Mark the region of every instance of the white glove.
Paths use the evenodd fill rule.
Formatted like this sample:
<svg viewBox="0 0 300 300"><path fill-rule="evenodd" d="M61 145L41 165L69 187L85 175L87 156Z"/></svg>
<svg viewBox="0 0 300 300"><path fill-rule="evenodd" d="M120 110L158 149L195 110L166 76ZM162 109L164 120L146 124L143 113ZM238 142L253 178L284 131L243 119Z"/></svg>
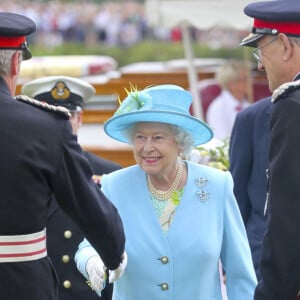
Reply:
<svg viewBox="0 0 300 300"><path fill-rule="evenodd" d="M127 264L127 260L128 260L126 252L124 252L122 257L123 259L119 266L119 267L114 270L109 270L109 283L112 283L118 279L122 276L125 270Z"/></svg>
<svg viewBox="0 0 300 300"><path fill-rule="evenodd" d="M89 276L90 287L95 291L98 293L102 293L100 292L105 288L106 282L106 268L103 262L99 256L92 256L88 261L86 265L86 270Z"/></svg>

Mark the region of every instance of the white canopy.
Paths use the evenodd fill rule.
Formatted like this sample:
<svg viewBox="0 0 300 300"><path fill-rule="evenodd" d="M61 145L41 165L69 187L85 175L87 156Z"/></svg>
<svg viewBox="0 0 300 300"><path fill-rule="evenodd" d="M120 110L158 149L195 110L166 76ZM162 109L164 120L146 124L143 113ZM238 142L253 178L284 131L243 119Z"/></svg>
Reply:
<svg viewBox="0 0 300 300"><path fill-rule="evenodd" d="M238 29L246 29L251 27L252 19L246 16L243 12L243 8L250 2L255 2L254 0L248 1L250 0L146 0L146 11L147 19L150 25L157 26L174 27L183 24L188 24L203 29L208 29L214 26L231 27Z"/></svg>
<svg viewBox="0 0 300 300"><path fill-rule="evenodd" d="M203 119L202 107L200 104L199 94L197 90L197 75L193 65L193 52L191 40L188 29L189 25L202 29L208 29L215 26L228 27L243 30L250 30L252 25L253 20L244 14L243 10L246 5L251 2L256 2L253 0L146 0L145 4L146 10L146 17L149 25L166 27L170 28L176 26L181 26L183 35L183 42L188 65L188 72L190 88L194 98L193 105L193 110L196 117Z"/></svg>

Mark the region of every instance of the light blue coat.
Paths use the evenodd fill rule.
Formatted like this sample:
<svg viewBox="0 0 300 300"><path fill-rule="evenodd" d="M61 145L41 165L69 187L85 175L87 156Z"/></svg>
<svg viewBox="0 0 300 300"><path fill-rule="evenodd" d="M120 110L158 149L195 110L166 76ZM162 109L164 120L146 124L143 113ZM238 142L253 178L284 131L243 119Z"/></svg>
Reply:
<svg viewBox="0 0 300 300"><path fill-rule="evenodd" d="M230 173L188 162L188 177L184 192L167 236L163 234L148 192L145 173L137 166L129 167L102 177L102 187L105 194L116 205L124 224L126 239L126 250L128 257L128 263L125 273L114 285L113 300L218 300L222 299L221 294L218 264L220 258L226 273L226 283L229 300L252 300L256 283L256 279L252 263L251 255L243 223L233 193L233 183ZM75 257L79 270L87 278L85 267L87 260L94 251L86 239L80 245Z"/></svg>

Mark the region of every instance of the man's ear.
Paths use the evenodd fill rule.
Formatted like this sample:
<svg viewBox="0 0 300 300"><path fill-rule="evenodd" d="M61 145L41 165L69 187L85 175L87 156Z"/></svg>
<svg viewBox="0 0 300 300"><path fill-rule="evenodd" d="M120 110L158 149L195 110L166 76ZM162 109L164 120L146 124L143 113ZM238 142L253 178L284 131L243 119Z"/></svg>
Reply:
<svg viewBox="0 0 300 300"><path fill-rule="evenodd" d="M11 62L11 71L12 75L18 75L20 70L20 66L22 58L22 53L21 51L17 51L13 54Z"/></svg>
<svg viewBox="0 0 300 300"><path fill-rule="evenodd" d="M79 127L81 127L83 118L83 111L80 111L78 114L78 121Z"/></svg>
<svg viewBox="0 0 300 300"><path fill-rule="evenodd" d="M284 61L286 61L290 58L293 53L293 45L291 41L289 39L287 35L281 33L278 35L278 39L282 42L284 49L284 53L283 57Z"/></svg>

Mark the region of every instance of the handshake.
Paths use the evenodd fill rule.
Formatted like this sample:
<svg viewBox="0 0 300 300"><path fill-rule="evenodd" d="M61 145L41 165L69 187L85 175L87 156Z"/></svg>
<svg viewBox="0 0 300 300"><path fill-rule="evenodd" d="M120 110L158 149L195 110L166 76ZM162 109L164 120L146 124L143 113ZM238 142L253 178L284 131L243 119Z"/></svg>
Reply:
<svg viewBox="0 0 300 300"><path fill-rule="evenodd" d="M104 264L100 257L101 256L96 255L91 257L90 257L86 265L86 270L89 276L89 278L88 285L99 295L100 295L102 290L105 288L107 280L107 269ZM123 259L118 268L114 270L109 270L108 275L108 279L109 283L112 283L121 277L126 267L127 263L127 256L126 252L124 252L123 257Z"/></svg>

